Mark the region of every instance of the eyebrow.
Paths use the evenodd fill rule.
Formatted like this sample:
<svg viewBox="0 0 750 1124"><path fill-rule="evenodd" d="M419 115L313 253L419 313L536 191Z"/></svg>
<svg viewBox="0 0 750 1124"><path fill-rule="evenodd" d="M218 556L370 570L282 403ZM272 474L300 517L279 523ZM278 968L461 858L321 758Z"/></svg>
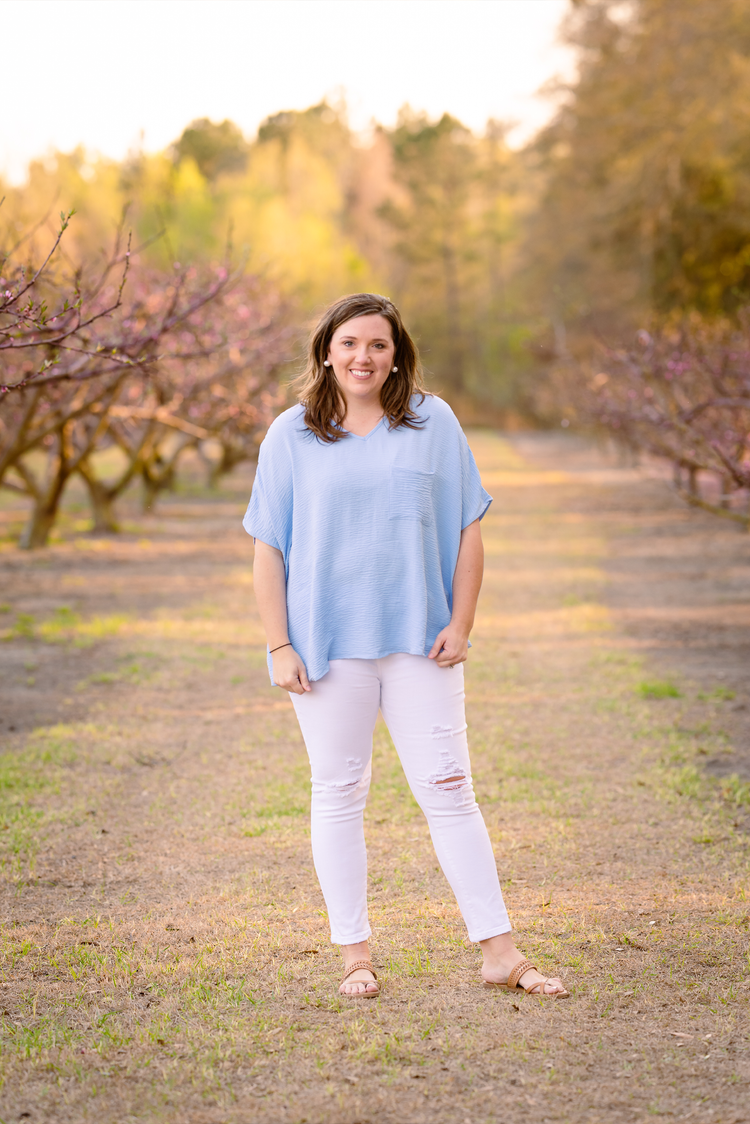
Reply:
<svg viewBox="0 0 750 1124"><path fill-rule="evenodd" d="M375 337L370 340L370 342L393 342L384 337ZM356 339L360 338L352 334L347 334L346 336L340 337L341 340Z"/></svg>

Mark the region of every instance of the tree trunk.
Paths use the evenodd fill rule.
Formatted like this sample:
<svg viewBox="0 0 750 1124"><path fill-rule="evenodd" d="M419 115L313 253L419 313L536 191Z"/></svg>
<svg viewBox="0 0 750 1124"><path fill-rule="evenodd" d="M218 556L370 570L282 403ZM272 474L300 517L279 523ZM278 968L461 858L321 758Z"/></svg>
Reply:
<svg viewBox="0 0 750 1124"><path fill-rule="evenodd" d="M210 490L215 489L217 480L220 473L219 462L215 461L205 453L202 442L196 446L198 455L205 468L206 476L206 487Z"/></svg>
<svg viewBox="0 0 750 1124"><path fill-rule="evenodd" d="M465 378L464 367L464 356L459 299L459 287L455 252L447 237L444 237L442 249L446 306L446 325L448 333L448 346L447 350L450 366L449 381L457 391L463 391Z"/></svg>
<svg viewBox="0 0 750 1124"><path fill-rule="evenodd" d="M143 483L142 504L142 510L144 514L151 512L155 506L158 495L163 491L174 491L176 483L176 464L172 461L166 463L159 459L156 463L158 469L154 472L150 466L144 464L141 473Z"/></svg>
<svg viewBox="0 0 750 1124"><path fill-rule="evenodd" d="M190 438L177 446L168 459L164 458L157 449L147 461L142 462L141 473L143 486L142 509L144 513L150 512L155 504L159 492L165 490L174 491L176 486L177 463L182 454L187 448L195 446L196 442L195 438Z"/></svg>
<svg viewBox="0 0 750 1124"><path fill-rule="evenodd" d="M114 506L115 497L108 488L98 481L94 481L93 486L89 483L89 495L94 523L92 532L100 534L114 534L120 532L120 526L115 515Z"/></svg>
<svg viewBox="0 0 750 1124"><path fill-rule="evenodd" d="M19 548L25 550L39 549L47 545L51 531L56 519L58 505L50 506L45 500L35 504L28 522L25 526L19 541Z"/></svg>
<svg viewBox="0 0 750 1124"><path fill-rule="evenodd" d="M143 491L142 496L141 507L143 514L148 514L153 512L159 493L163 487L160 482L145 471L142 474Z"/></svg>
<svg viewBox="0 0 750 1124"><path fill-rule="evenodd" d="M29 550L41 548L48 544L49 536L57 518L60 503L65 486L70 475L66 465L61 465L49 485L35 496L32 512L19 540L20 549Z"/></svg>
<svg viewBox="0 0 750 1124"><path fill-rule="evenodd" d="M212 462L207 483L209 488L213 490L217 489L220 480L222 476L230 474L235 468L240 463L244 460L249 459L248 455L243 451L223 444L221 456L217 462Z"/></svg>
<svg viewBox="0 0 750 1124"><path fill-rule="evenodd" d="M87 487L93 520L93 532L97 534L111 534L120 532L120 527L115 515L114 504L120 489L109 486L95 477L86 462L82 461L78 468L79 474L83 479Z"/></svg>
<svg viewBox="0 0 750 1124"><path fill-rule="evenodd" d="M720 506L725 509L729 509L730 505L730 500L732 488L732 482L731 477L722 475L720 478L720 487L721 491L720 498Z"/></svg>
<svg viewBox="0 0 750 1124"><path fill-rule="evenodd" d="M35 482L32 474L19 462L17 469L22 475L34 499L34 504L30 518L23 531L19 541L20 549L29 550L41 548L48 544L49 536L58 514L60 504L65 487L72 471L68 455L66 436L64 426L57 436L57 449L49 458L46 480L40 484Z"/></svg>
<svg viewBox="0 0 750 1124"><path fill-rule="evenodd" d="M688 490L691 496L698 496L698 470L691 466L688 471Z"/></svg>
<svg viewBox="0 0 750 1124"><path fill-rule="evenodd" d="M207 488L212 491L217 490L221 477L230 470L225 463L225 458L222 454L222 458L218 461L213 463L210 468L207 479Z"/></svg>

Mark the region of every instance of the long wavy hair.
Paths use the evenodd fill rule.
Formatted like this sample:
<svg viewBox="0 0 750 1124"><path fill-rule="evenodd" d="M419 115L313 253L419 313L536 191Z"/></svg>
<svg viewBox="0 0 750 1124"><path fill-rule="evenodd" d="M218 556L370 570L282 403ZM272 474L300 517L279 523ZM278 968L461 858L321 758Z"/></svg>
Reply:
<svg viewBox="0 0 750 1124"><path fill-rule="evenodd" d="M411 399L416 393L425 396L417 348L405 327L397 307L387 297L370 293L359 293L340 298L327 309L310 336L306 367L293 384L299 400L305 407L304 421L307 428L324 442L331 443L346 437L347 433L342 427L346 412L346 404L332 367L324 367L332 337L337 328L352 318L373 314L381 315L389 322L395 347L393 364L399 369L389 374L381 390L381 406L390 429L400 426L417 429L423 422L411 407Z"/></svg>

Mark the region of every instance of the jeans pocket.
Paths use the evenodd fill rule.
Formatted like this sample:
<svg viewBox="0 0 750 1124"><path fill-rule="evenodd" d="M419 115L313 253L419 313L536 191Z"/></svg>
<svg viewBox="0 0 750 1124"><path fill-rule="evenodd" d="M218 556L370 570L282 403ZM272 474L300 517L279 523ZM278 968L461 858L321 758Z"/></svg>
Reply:
<svg viewBox="0 0 750 1124"><path fill-rule="evenodd" d="M432 516L432 492L435 473L394 466L391 470L389 486L389 519L406 519L414 521L429 522Z"/></svg>

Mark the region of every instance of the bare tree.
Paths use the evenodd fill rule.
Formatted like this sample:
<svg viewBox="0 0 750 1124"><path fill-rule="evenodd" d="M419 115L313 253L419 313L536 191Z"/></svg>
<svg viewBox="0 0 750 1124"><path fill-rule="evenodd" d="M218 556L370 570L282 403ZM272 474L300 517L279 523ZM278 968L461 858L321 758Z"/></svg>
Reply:
<svg viewBox="0 0 750 1124"><path fill-rule="evenodd" d="M209 322L192 329L192 356L164 361L152 377L132 380L118 402L107 411L107 441L117 446L125 456L126 466L115 480L105 482L96 478L90 459L83 462L78 470L87 482L101 529L113 529L116 523L111 505L137 474L143 482L143 510L152 510L160 491L173 487L179 463L186 450L196 448L206 462L209 486L215 486L221 476L246 459L254 459L265 431L285 398L279 375L288 356L290 335L285 309L275 289L257 277L242 276L212 307Z"/></svg>
<svg viewBox="0 0 750 1124"><path fill-rule="evenodd" d="M60 228L41 264L34 269L19 263L19 245L0 255L0 485L31 497L32 512L19 544L28 549L44 545L56 518L64 489L73 472L79 472L88 485L96 524L102 530L116 527L113 503L138 472L160 487L170 466L164 466L163 434L175 430L192 442L210 437L210 430L192 417L210 380L228 363L232 371L241 367L243 334L221 303L241 281L241 272L222 264L205 277L193 269L177 269L169 277L141 267L131 270L131 252L119 231L113 253L101 269L67 268L59 248L72 214L62 215ZM96 476L93 454L104 445L115 443L126 453L126 467L116 480L104 482Z"/></svg>
<svg viewBox="0 0 750 1124"><path fill-rule="evenodd" d="M738 322L708 323L696 316L653 332L639 331L632 347L621 348L603 347L588 372L567 370L558 387L558 399L562 395L581 417L605 426L619 441L669 460L674 467L674 487L687 503L750 526L750 308L741 313Z"/></svg>

